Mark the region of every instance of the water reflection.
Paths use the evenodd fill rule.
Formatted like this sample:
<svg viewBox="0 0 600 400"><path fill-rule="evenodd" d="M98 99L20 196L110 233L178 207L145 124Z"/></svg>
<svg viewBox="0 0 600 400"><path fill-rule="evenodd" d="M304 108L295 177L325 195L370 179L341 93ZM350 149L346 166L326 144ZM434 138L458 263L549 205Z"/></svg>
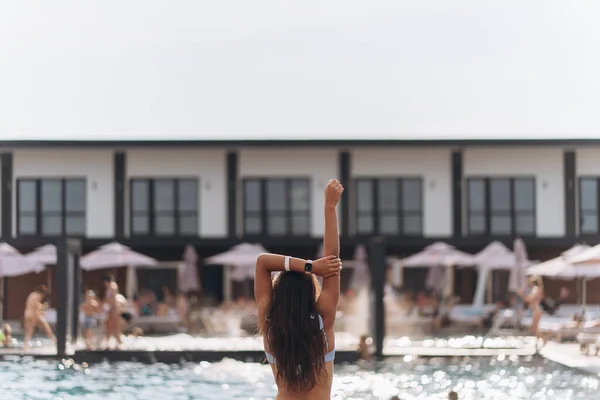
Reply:
<svg viewBox="0 0 600 400"><path fill-rule="evenodd" d="M60 363L40 360L14 358L0 363L0 391L2 398L18 400L25 399L142 399L146 400L165 399L272 399L276 392L272 375L268 366L227 360L217 363L182 364L178 365L123 363L88 365L79 365L65 359ZM387 400L396 394L403 400L428 399L445 399L450 390L458 391L461 399L595 399L599 388L599 379L535 358L531 359L507 358L501 359L497 357L485 359L458 359L452 360L441 358L404 360L396 360L378 364L345 365L337 368L333 388L333 399Z"/></svg>

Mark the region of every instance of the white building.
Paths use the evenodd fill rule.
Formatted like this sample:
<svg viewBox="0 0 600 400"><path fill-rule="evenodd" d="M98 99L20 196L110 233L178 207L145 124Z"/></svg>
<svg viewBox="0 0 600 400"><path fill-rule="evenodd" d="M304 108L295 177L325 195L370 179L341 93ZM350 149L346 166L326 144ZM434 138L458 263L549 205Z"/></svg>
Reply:
<svg viewBox="0 0 600 400"><path fill-rule="evenodd" d="M184 143L178 146L154 141L123 148L118 142L44 143L8 143L2 155L2 210L0 221L3 237L40 237L61 234L99 240L122 238L133 241L166 239L188 241L258 239L282 241L301 238L318 240L324 232L320 210L323 204L322 188L332 176L340 178L347 187L341 209L342 234L351 238L376 234L421 243L436 239L461 241L465 238L509 238L516 235L538 242L598 234L598 198L596 177L600 177L600 166L594 161L600 154L600 148L568 146L564 143L536 143L432 142L428 144L359 142L276 142L253 145L246 143Z"/></svg>
<svg viewBox="0 0 600 400"><path fill-rule="evenodd" d="M323 188L332 176L341 179L346 188L340 208L342 251L350 258L355 245L376 235L385 236L388 254L408 255L439 239L473 253L495 239L511 245L515 236L523 237L532 259L547 259L577 242L597 243L600 224L600 165L594 161L600 157L600 143L576 141L404 141L197 141L179 142L166 140L129 142L86 141L4 142L1 156L0 223L3 238L25 252L57 235L81 237L84 253L114 239L164 261L180 260L185 246L192 243L203 259L242 241L261 242L268 250L314 258L325 228L322 220ZM466 271L458 291L473 292L475 281ZM220 276L208 276L203 284L220 295Z"/></svg>

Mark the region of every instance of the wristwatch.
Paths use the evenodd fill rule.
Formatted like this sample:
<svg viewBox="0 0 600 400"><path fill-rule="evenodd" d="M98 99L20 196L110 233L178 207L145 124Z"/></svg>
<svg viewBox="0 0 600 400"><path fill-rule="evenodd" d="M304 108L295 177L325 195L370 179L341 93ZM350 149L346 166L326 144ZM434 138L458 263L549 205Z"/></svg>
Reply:
<svg viewBox="0 0 600 400"><path fill-rule="evenodd" d="M312 273L313 261L311 260L307 260L305 264L304 269L305 273L310 274Z"/></svg>

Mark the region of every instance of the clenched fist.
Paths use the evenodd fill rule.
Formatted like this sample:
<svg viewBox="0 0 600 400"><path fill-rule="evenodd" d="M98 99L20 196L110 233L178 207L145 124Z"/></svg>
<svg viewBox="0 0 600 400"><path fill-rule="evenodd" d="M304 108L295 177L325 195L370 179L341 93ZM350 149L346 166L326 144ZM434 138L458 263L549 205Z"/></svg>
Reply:
<svg viewBox="0 0 600 400"><path fill-rule="evenodd" d="M329 207L336 207L340 199L342 193L344 189L341 183L336 179L331 179L327 185L325 189L325 205Z"/></svg>

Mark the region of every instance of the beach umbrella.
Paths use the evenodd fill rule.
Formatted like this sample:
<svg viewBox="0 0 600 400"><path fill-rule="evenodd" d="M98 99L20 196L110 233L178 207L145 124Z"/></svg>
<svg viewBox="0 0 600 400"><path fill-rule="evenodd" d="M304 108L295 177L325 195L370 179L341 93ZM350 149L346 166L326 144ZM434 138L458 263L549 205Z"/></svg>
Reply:
<svg viewBox="0 0 600 400"><path fill-rule="evenodd" d="M516 262L516 258L515 253L499 241L494 241L486 246L486 247L474 256L478 267L480 268L492 270L505 269L513 269Z"/></svg>
<svg viewBox="0 0 600 400"><path fill-rule="evenodd" d="M559 278L562 276L563 279L568 278L571 273L569 271L573 268L572 261L574 257L589 249L590 246L582 244L577 244L561 254L561 255L550 260L533 265L526 269L526 275L533 276L541 276L555 278Z"/></svg>
<svg viewBox="0 0 600 400"><path fill-rule="evenodd" d="M353 273L350 285L351 288L358 292L360 290L370 285L370 279L368 261L368 255L365 246L361 244L356 246L354 254L354 259L352 264L353 268Z"/></svg>
<svg viewBox="0 0 600 400"><path fill-rule="evenodd" d="M221 253L205 259L205 264L210 264L229 265L246 270L250 270L252 278L254 274L254 269L258 255L268 252L262 245L258 244L243 243L235 246L223 253Z"/></svg>
<svg viewBox="0 0 600 400"><path fill-rule="evenodd" d="M441 242L436 242L426 247L420 252L406 258L401 261L404 268L417 267L449 267L457 265L458 266L472 266L476 265L476 261L473 255L457 250L456 248L448 244Z"/></svg>
<svg viewBox="0 0 600 400"><path fill-rule="evenodd" d="M510 272L509 285L509 291L516 292L526 286L526 270L529 265L528 257L525 245L522 239L518 238L514 242L513 249L515 257L515 262Z"/></svg>
<svg viewBox="0 0 600 400"><path fill-rule="evenodd" d="M39 273L45 270L45 266L39 262L28 259L12 246L6 243L0 243L0 277L10 277L19 276L31 273Z"/></svg>
<svg viewBox="0 0 600 400"><path fill-rule="evenodd" d="M507 247L499 241L494 241L486 246L485 248L474 256L478 267L478 280L472 306L479 307L483 307L485 300L485 294L488 281L490 275L490 271L499 270L512 269L516 263L516 258L514 253Z"/></svg>
<svg viewBox="0 0 600 400"><path fill-rule="evenodd" d="M260 254L268 252L262 245L258 244L243 243L232 247L227 251L208 258L204 260L204 264L216 264L225 266L224 289L224 296L225 300L231 300L231 281L241 282L254 278L256 261Z"/></svg>
<svg viewBox="0 0 600 400"><path fill-rule="evenodd" d="M158 265L158 261L152 258L132 250L128 247L116 242L112 242L101 247L81 257L80 262L81 268L88 271L111 268L115 268L133 266L154 266Z"/></svg>
<svg viewBox="0 0 600 400"><path fill-rule="evenodd" d="M402 267L407 268L424 267L429 268L428 275L426 279L426 287L440 293L447 295L453 291L453 270L454 266L472 266L476 265L475 258L470 254L461 251L450 245L443 242L436 242L426 247L420 252L406 258L402 260Z"/></svg>
<svg viewBox="0 0 600 400"><path fill-rule="evenodd" d="M44 265L57 265L57 254L56 245L48 244L43 246L39 247L32 252L25 255L25 258L40 263Z"/></svg>
<svg viewBox="0 0 600 400"><path fill-rule="evenodd" d="M101 247L81 257L80 261L80 265L83 270L91 271L112 268L127 268L127 286L125 292L127 297L130 298L135 294L137 287L136 267L153 267L159 264L157 260L142 254L134 251L126 246L116 242L112 242Z"/></svg>

